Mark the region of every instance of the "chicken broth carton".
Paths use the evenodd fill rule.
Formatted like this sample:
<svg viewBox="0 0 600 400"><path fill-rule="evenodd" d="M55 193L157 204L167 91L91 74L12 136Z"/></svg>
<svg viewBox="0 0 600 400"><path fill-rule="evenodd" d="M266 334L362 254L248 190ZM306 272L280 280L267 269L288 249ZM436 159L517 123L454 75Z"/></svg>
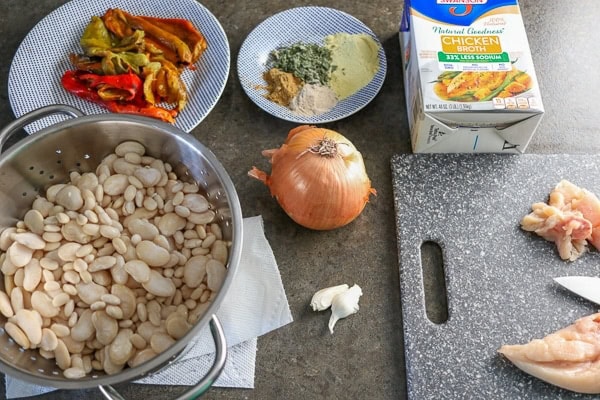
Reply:
<svg viewBox="0 0 600 400"><path fill-rule="evenodd" d="M413 152L474 152L523 153L541 120L544 111L520 9L516 0L406 0L400 30L400 41L403 57L404 83Z"/></svg>

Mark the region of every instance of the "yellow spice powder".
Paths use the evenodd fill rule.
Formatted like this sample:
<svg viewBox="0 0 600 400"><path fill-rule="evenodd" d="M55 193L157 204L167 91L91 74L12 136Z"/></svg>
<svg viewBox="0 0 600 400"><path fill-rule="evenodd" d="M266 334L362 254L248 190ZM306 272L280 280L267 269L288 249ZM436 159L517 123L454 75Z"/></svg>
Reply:
<svg viewBox="0 0 600 400"><path fill-rule="evenodd" d="M294 76L293 74L282 71L276 68L273 68L264 73L263 77L268 85L266 88L268 92L265 96L271 101L287 107L291 101L298 93L302 87L303 83L300 79Z"/></svg>
<svg viewBox="0 0 600 400"><path fill-rule="evenodd" d="M371 81L379 69L379 64L378 53L380 46L372 37L366 34L358 34L339 33L325 37L325 43L332 53L332 65L336 66L335 70L331 73L330 86L336 94L339 100L346 98L355 93Z"/></svg>

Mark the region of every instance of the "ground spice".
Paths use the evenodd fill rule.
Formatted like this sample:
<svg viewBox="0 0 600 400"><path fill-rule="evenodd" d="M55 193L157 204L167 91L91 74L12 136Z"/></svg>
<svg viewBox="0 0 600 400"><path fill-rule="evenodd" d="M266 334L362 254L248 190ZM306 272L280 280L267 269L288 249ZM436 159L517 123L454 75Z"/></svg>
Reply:
<svg viewBox="0 0 600 400"><path fill-rule="evenodd" d="M290 73L282 71L277 68L272 68L264 73L263 77L268 85L266 88L269 93L264 96L271 101L287 107L292 99L298 94L303 85L303 81Z"/></svg>
<svg viewBox="0 0 600 400"><path fill-rule="evenodd" d="M332 71L329 85L334 91L340 100L342 100L352 95L365 86L371 81L379 69L379 61L378 54L380 46L372 37L366 34L358 34L339 33L327 36L325 39L326 46L331 50L332 64L337 67Z"/></svg>
<svg viewBox="0 0 600 400"><path fill-rule="evenodd" d="M337 104L338 100L334 91L326 86L314 84L306 84L298 94L291 102L289 108L296 114L306 116L312 116L322 114L332 109Z"/></svg>

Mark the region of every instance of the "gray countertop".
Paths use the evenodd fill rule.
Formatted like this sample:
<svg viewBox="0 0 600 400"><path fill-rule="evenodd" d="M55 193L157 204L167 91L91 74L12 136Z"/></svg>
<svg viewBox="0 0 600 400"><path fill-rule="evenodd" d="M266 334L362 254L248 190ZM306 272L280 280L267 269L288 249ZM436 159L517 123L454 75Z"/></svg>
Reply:
<svg viewBox="0 0 600 400"><path fill-rule="evenodd" d="M245 217L263 215L266 233L278 263L294 319L293 323L259 338L254 390L211 388L205 399L287 399L324 398L389 399L404 398L406 393L397 247L390 161L392 154L410 152L398 39L398 27L403 6L401 1L293 1L258 0L250 3L205 0L203 4L218 18L228 36L233 64L224 93L215 108L192 133L213 151L230 174L236 186ZM272 199L264 186L246 175L254 163L266 168L260 153L262 149L278 147L295 124L277 119L259 109L242 91L235 68L238 52L244 39L255 26L276 12L301 5L324 5L345 11L361 20L377 34L385 48L388 65L387 77L380 93L367 107L346 119L325 125L346 135L363 154L368 174L377 193L357 220L342 229L326 232L309 231L293 223ZM600 47L597 37L600 3L594 0L569 1L565 0L545 1L522 0L521 6L540 85L546 113L528 149L529 153L596 153L600 151L600 73ZM0 97L0 127L15 119L8 100L8 74L12 58L24 37L44 16L66 2L59 0L3 0L0 12ZM326 317L311 311L308 304L314 291L323 287L357 282L363 289L359 313L339 323L333 336L326 329ZM167 399L181 392L179 387L121 385L119 389L128 399ZM79 397L100 398L99 392L90 390L83 392L58 392L41 398L72 399Z"/></svg>

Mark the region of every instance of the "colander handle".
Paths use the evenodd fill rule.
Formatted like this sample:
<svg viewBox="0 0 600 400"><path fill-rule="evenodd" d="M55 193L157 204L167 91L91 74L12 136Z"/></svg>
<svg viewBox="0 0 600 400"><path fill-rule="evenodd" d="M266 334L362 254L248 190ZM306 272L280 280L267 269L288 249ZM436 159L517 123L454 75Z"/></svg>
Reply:
<svg viewBox="0 0 600 400"><path fill-rule="evenodd" d="M20 129L33 122L49 115L58 114L63 114L71 116L74 118L81 117L85 115L79 110L73 107L62 104L52 105L43 107L32 111L23 115L7 125L0 132L0 154L4 149L4 145L9 138Z"/></svg>
<svg viewBox="0 0 600 400"><path fill-rule="evenodd" d="M193 387L174 400L190 400L198 398L209 389L220 375L225 365L227 353L226 340L222 326L216 315L213 315L209 323L210 328L215 344L216 352L212 367L204 377ZM98 387L107 400L125 400L111 385L103 385Z"/></svg>

